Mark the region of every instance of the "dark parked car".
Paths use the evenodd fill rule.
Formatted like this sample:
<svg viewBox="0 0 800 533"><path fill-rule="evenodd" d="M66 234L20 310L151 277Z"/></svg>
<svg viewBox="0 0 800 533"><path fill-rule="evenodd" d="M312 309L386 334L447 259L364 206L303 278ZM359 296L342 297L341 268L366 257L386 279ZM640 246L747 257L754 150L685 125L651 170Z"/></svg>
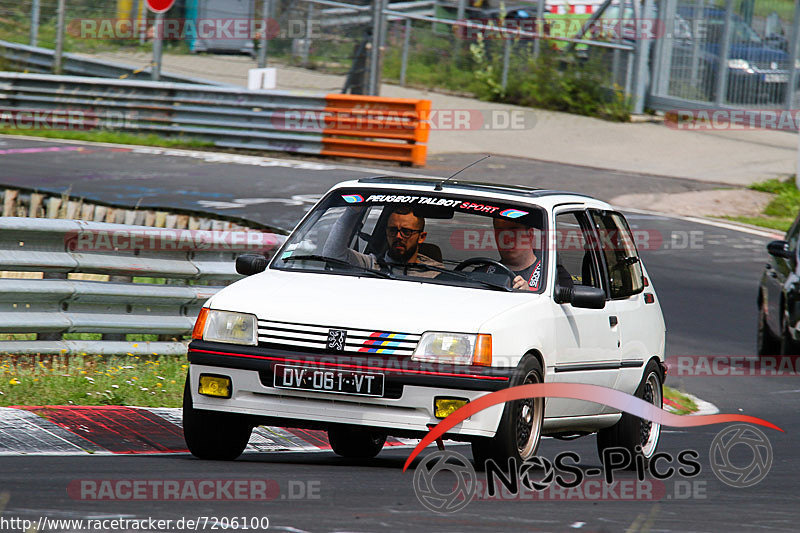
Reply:
<svg viewBox="0 0 800 533"><path fill-rule="evenodd" d="M757 300L759 312L758 323L758 355L788 354L795 355L800 354L800 335L798 331L800 319L800 263L798 259L798 238L800 234L800 215L782 240L771 241L768 245L769 258L761 278Z"/></svg>
<svg viewBox="0 0 800 533"><path fill-rule="evenodd" d="M779 103L784 101L791 70L795 65L790 65L791 59L788 53L771 45L774 41L765 41L739 16L734 14L732 18L731 41L727 63L728 77L726 100L734 103L755 102L766 102ZM681 6L678 11L672 61L672 72L689 72L693 53L697 50L702 92L706 99L713 100L719 68L720 48L723 36L725 13L723 9L707 7L702 12L692 6ZM699 46L695 46L693 39L700 39ZM696 29L694 36L690 28Z"/></svg>

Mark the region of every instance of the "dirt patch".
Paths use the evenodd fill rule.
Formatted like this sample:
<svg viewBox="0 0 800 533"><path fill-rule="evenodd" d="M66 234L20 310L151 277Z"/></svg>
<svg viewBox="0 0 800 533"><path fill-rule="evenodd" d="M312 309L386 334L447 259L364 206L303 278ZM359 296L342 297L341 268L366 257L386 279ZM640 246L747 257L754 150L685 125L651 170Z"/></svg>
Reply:
<svg viewBox="0 0 800 533"><path fill-rule="evenodd" d="M616 206L650 210L669 214L689 216L693 215L718 217L729 216L758 216L762 214L765 208L774 195L767 193L745 189L725 189L672 193L656 193L626 194L614 198L609 202Z"/></svg>

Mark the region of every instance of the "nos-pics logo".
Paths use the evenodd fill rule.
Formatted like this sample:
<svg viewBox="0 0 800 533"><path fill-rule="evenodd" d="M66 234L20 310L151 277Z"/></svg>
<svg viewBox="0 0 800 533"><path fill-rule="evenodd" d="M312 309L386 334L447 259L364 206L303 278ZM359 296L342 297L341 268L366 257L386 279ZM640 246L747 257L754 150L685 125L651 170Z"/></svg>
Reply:
<svg viewBox="0 0 800 533"><path fill-rule="evenodd" d="M422 457L414 472L413 483L415 494L424 507L434 512L443 514L456 512L466 507L476 495L479 486L476 472L471 462L462 454L449 450L439 450ZM737 424L721 430L713 439L709 451L709 458L712 470L719 480L733 488L747 488L756 485L766 477L772 467L773 453L771 443L763 432L753 426L745 424ZM731 451L738 446L741 450L748 448L751 455L749 463L745 464L731 455L739 455ZM527 467L543 467L550 463L546 459L536 457L531 460L535 464L523 463L523 470ZM540 484L525 485L535 490L544 490L552 479L552 470Z"/></svg>

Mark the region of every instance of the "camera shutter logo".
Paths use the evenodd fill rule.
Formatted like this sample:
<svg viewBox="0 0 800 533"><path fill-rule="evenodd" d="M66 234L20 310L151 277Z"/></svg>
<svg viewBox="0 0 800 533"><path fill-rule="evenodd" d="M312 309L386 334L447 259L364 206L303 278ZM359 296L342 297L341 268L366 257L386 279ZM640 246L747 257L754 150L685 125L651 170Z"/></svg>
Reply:
<svg viewBox="0 0 800 533"><path fill-rule="evenodd" d="M761 431L753 426L745 424L738 424L724 429L715 436L710 447L710 459L711 467L716 476L724 483L735 488L746 488L757 484L765 478L770 470L773 460L773 450L767 436ZM733 448L738 445L748 446L752 453L752 459L747 466L739 466L733 463L730 456Z"/></svg>
<svg viewBox="0 0 800 533"><path fill-rule="evenodd" d="M523 463L519 470L519 474L522 485L528 489L534 491L542 491L548 488L552 484L555 474L555 470L551 461L546 458L538 456L534 456ZM531 478L534 472L542 472L541 479L537 480Z"/></svg>
<svg viewBox="0 0 800 533"><path fill-rule="evenodd" d="M471 501L477 490L477 476L473 466L462 454L448 450L434 452L424 457L415 469L413 483L415 493L422 505L433 512L442 513L453 513L466 507ZM434 485L434 477L441 472L449 472L455 475L455 486L450 492L439 492ZM447 476L448 481L453 476Z"/></svg>
<svg viewBox="0 0 800 533"><path fill-rule="evenodd" d="M327 349L339 352L343 352L345 348L345 344L347 335L347 330L329 329L328 334L326 346L327 346Z"/></svg>

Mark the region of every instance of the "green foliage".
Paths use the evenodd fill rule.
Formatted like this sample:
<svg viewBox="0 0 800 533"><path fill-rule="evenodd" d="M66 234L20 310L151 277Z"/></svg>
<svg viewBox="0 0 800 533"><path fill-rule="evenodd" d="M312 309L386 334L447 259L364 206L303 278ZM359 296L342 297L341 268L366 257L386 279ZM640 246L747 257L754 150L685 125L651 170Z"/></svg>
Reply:
<svg viewBox="0 0 800 533"><path fill-rule="evenodd" d="M486 42L480 41L470 47L476 66L475 77L480 83L477 94L481 99L597 117L617 121L629 121L631 104L619 87L608 88L611 83L609 76L608 54L579 58L543 45L537 58L532 52L533 43L513 42L508 71L507 87L503 91L502 84L503 58L501 53L488 53Z"/></svg>
<svg viewBox="0 0 800 533"><path fill-rule="evenodd" d="M733 216L724 218L738 222L774 229L783 232L787 231L800 211L800 193L795 184L795 178L793 177L783 180L775 178L752 184L749 188L753 190L769 193L775 195L765 209L762 216Z"/></svg>
<svg viewBox="0 0 800 533"><path fill-rule="evenodd" d="M751 185L750 189L775 194L776 196L765 208L764 214L773 217L781 217L794 219L800 209L800 193L795 184L795 178L793 176L783 181L775 178Z"/></svg>
<svg viewBox="0 0 800 533"><path fill-rule="evenodd" d="M75 130L45 129L24 129L4 127L0 127L0 133L10 135L26 135L49 138L56 138L96 142L166 147L175 148L183 147L190 148L199 148L215 146L213 142L180 136L166 138L155 134L138 134L104 130L83 131Z"/></svg>
<svg viewBox="0 0 800 533"><path fill-rule="evenodd" d="M133 355L108 357L86 355L69 357L42 357L6 356L0 363L0 406L23 405L124 405L158 407L177 407L181 405L183 386L188 366L184 357L161 356L154 355L148 358Z"/></svg>
<svg viewBox="0 0 800 533"><path fill-rule="evenodd" d="M794 221L794 218L776 217L764 217L730 216L723 218L736 222L778 230L782 232L786 232Z"/></svg>

